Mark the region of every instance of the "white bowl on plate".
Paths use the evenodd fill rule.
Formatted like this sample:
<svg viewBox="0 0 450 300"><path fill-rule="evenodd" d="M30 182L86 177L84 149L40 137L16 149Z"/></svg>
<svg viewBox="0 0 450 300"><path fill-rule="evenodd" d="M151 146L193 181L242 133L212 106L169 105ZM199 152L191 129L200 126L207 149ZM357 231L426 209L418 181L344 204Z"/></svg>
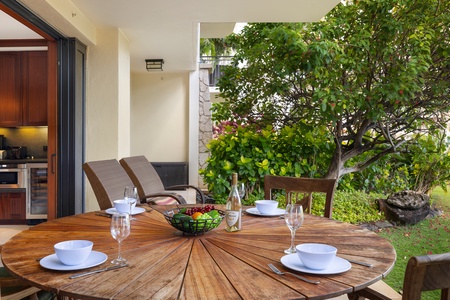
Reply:
<svg viewBox="0 0 450 300"><path fill-rule="evenodd" d="M307 268L315 270L322 270L327 268L332 263L336 256L337 250L335 247L328 245L324 244L312 243L304 243L296 246L297 254L299 258Z"/></svg>
<svg viewBox="0 0 450 300"><path fill-rule="evenodd" d="M65 241L58 243L54 245L54 249L57 257L62 263L69 266L82 264L88 258L91 253L93 246L93 242L86 240L68 240L70 241Z"/></svg>
<svg viewBox="0 0 450 300"><path fill-rule="evenodd" d="M278 201L270 200L256 200L255 203L257 210L262 214L273 214L275 213L278 206Z"/></svg>
<svg viewBox="0 0 450 300"><path fill-rule="evenodd" d="M118 199L120 200L114 200L114 208L115 208L117 212L124 213L130 213L130 205L127 201L123 199ZM136 205L136 201L132 206L132 211L133 211Z"/></svg>

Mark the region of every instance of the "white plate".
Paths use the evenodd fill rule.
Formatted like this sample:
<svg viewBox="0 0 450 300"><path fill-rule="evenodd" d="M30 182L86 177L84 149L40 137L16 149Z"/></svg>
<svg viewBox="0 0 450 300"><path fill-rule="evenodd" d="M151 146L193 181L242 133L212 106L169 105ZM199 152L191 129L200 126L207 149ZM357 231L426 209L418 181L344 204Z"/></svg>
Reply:
<svg viewBox="0 0 450 300"><path fill-rule="evenodd" d="M40 265L45 268L49 269L54 270L64 271L77 270L93 267L101 264L107 260L108 256L102 252L92 251L88 258L82 264L69 266L62 263L55 254L49 255L45 257L40 260Z"/></svg>
<svg viewBox="0 0 450 300"><path fill-rule="evenodd" d="M306 273L315 274L336 274L345 272L351 269L351 263L346 260L336 256L334 260L328 268L321 270L316 270L307 268L302 262L296 253L293 254L286 255L281 258L281 263L285 266L293 270L294 270Z"/></svg>
<svg viewBox="0 0 450 300"><path fill-rule="evenodd" d="M145 212L145 209L141 207L135 207L133 210L132 215L140 214L141 213ZM109 214L113 214L117 212L118 211L114 208L110 208L105 211L105 212Z"/></svg>
<svg viewBox="0 0 450 300"><path fill-rule="evenodd" d="M286 214L284 209L277 208L274 213L270 214L263 214L258 211L256 207L252 208L250 208L246 210L246 212L253 215L264 216L270 217L273 216L278 216Z"/></svg>

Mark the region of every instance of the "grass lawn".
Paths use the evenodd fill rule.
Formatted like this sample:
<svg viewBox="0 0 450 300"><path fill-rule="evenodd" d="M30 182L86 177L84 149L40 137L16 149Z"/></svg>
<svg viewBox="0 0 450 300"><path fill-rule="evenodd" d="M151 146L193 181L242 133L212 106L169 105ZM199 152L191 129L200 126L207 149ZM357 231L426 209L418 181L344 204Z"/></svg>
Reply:
<svg viewBox="0 0 450 300"><path fill-rule="evenodd" d="M450 252L450 191L447 193L440 188L436 188L433 192L431 198L432 204L434 204L443 211L442 215L431 219L427 219L417 224L410 226L400 226L381 230L378 234L387 239L392 243L397 253L397 261L395 266L391 273L386 277L385 282L398 291L401 291L403 284L404 274L408 260L412 256ZM440 299L440 291L431 291L422 293L422 300L429 300Z"/></svg>

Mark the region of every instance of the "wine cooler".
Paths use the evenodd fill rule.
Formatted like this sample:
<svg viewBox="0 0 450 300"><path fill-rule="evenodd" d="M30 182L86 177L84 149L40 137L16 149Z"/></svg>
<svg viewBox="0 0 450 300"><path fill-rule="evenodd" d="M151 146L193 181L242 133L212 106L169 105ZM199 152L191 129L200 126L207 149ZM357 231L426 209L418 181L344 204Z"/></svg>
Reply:
<svg viewBox="0 0 450 300"><path fill-rule="evenodd" d="M33 163L27 164L28 174L27 201L27 219L47 219L48 200L47 183L47 163Z"/></svg>

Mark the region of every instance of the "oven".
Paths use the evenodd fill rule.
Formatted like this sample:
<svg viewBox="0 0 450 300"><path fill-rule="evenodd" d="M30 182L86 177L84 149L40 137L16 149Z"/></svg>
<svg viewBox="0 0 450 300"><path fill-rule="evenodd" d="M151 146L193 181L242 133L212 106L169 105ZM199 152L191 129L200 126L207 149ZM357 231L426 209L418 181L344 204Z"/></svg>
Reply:
<svg viewBox="0 0 450 300"><path fill-rule="evenodd" d="M26 164L13 164L10 163L6 164L0 164L0 189L27 189L27 173Z"/></svg>

